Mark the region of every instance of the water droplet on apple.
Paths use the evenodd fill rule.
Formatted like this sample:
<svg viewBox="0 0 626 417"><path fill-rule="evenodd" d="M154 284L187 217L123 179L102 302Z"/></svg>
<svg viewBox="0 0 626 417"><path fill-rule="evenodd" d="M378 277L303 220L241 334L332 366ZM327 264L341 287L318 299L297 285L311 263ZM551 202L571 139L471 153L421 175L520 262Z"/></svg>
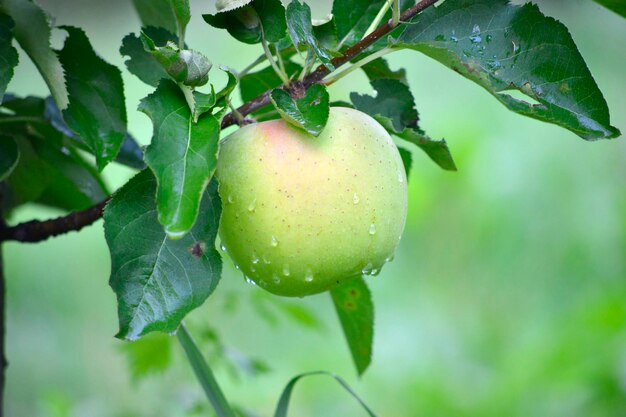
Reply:
<svg viewBox="0 0 626 417"><path fill-rule="evenodd" d="M360 200L356 192L355 192L353 196L353 202L355 205L359 203Z"/></svg>
<svg viewBox="0 0 626 417"><path fill-rule="evenodd" d="M283 275L285 276L289 276L290 274L290 272L288 264L285 264L283 267Z"/></svg>
<svg viewBox="0 0 626 417"><path fill-rule="evenodd" d="M271 262L264 254L262 261L263 260L264 263L268 265L272 263Z"/></svg>
<svg viewBox="0 0 626 417"><path fill-rule="evenodd" d="M276 247L278 246L278 239L274 236L272 236L271 241L271 246Z"/></svg>
<svg viewBox="0 0 626 417"><path fill-rule="evenodd" d="M394 255L392 254L388 256L385 260L385 262L392 262L394 259Z"/></svg>
<svg viewBox="0 0 626 417"><path fill-rule="evenodd" d="M272 275L272 279L275 284L279 284L281 281L280 277L276 274L275 273Z"/></svg>
<svg viewBox="0 0 626 417"><path fill-rule="evenodd" d="M253 212L255 211L256 203L256 199L255 199L249 204L248 209L249 212Z"/></svg>
<svg viewBox="0 0 626 417"><path fill-rule="evenodd" d="M227 198L228 203L233 204L235 200L233 196L230 193Z"/></svg>
<svg viewBox="0 0 626 417"><path fill-rule="evenodd" d="M247 284L256 285L256 284L253 280L248 277L244 275L244 279Z"/></svg>
<svg viewBox="0 0 626 417"><path fill-rule="evenodd" d="M251 258L252 265L253 264L258 264L259 260L259 259L256 253L254 252L253 251Z"/></svg>
<svg viewBox="0 0 626 417"><path fill-rule="evenodd" d="M402 172L398 172L398 181L399 183L403 183L404 181L404 175L403 177Z"/></svg>
<svg viewBox="0 0 626 417"><path fill-rule="evenodd" d="M309 268L306 272L304 280L307 282L312 282L314 278L314 274L313 273Z"/></svg>
<svg viewBox="0 0 626 417"><path fill-rule="evenodd" d="M227 252L227 250L226 246L222 243L220 246L220 247L223 252Z"/></svg>
<svg viewBox="0 0 626 417"><path fill-rule="evenodd" d="M377 269L375 268L370 271L370 275L375 276L376 276L380 273L380 269Z"/></svg>
<svg viewBox="0 0 626 417"><path fill-rule="evenodd" d="M376 227L374 223L373 222L370 226L369 230L369 234L371 235L375 235L376 233Z"/></svg>
<svg viewBox="0 0 626 417"><path fill-rule="evenodd" d="M371 273L373 266L371 262L369 262L362 268L361 273L364 275L368 275Z"/></svg>
<svg viewBox="0 0 626 417"><path fill-rule="evenodd" d="M252 265L250 265L250 271L254 273L256 272L256 268Z"/></svg>
<svg viewBox="0 0 626 417"><path fill-rule="evenodd" d="M235 264L235 268L238 270L240 270L240 266L237 264Z"/></svg>

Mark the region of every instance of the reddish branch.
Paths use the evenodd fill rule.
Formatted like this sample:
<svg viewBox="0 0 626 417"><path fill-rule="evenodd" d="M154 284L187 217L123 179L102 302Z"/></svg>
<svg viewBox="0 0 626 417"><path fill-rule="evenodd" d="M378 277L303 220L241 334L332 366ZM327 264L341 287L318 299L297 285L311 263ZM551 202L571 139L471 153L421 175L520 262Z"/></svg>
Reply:
<svg viewBox="0 0 626 417"><path fill-rule="evenodd" d="M0 242L11 240L23 242L38 242L71 231L77 231L99 219L102 215L102 211L108 199L84 211L72 213L66 216L46 221L31 221L11 227L0 229ZM332 59L333 67L338 68L355 58L371 45L391 32L394 28L390 19L359 42L346 50L342 56ZM269 91L238 107L237 112L244 117L270 104ZM439 0L422 0L402 14L400 18L401 21L408 21L422 11L436 3ZM306 87L323 80L330 72L324 65L320 65L302 81ZM237 120L232 112L224 117L221 124L222 128L236 124Z"/></svg>
<svg viewBox="0 0 626 417"><path fill-rule="evenodd" d="M390 19L356 44L347 49L342 56L334 58L331 61L336 69L355 58L362 52L377 41L390 33L394 28ZM269 95L271 91L268 91L263 94L248 102L238 108L237 112L243 116L245 116L270 104L270 100ZM439 0L422 0L412 7L406 10L400 17L401 22L408 21L422 11L436 3ZM317 69L306 77L303 81L306 87L321 81L330 72L326 66L320 64ZM236 117L231 113L224 117L221 124L222 128L230 126L237 123Z"/></svg>
<svg viewBox="0 0 626 417"><path fill-rule="evenodd" d="M5 241L16 241L33 243L45 240L49 238L72 231L78 231L84 227L93 223L101 217L104 208L109 199L109 198L85 210L71 213L68 215L45 221L31 221L19 224L12 227L0 227L0 242Z"/></svg>

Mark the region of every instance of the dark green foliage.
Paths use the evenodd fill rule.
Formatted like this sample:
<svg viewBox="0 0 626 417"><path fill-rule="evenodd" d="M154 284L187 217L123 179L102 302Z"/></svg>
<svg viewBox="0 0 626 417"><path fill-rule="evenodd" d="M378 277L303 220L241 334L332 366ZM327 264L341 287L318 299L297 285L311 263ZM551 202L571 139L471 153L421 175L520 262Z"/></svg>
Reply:
<svg viewBox="0 0 626 417"><path fill-rule="evenodd" d="M0 102L1 102L7 86L13 75L13 71L18 62L18 55L16 50L12 45L12 40L13 38L12 31L14 24L10 17L0 12Z"/></svg>
<svg viewBox="0 0 626 417"><path fill-rule="evenodd" d="M177 240L169 240L158 220L154 199L157 183L150 170L144 170L132 179L113 196L104 213L106 239L111 253L112 269L110 283L118 298L118 310L120 325L119 338L133 340L153 331L174 332L186 314L203 303L216 287L221 273L221 259L214 246L221 208L216 185L213 181L203 194L198 220L188 234Z"/></svg>
<svg viewBox="0 0 626 417"><path fill-rule="evenodd" d="M157 199L158 218L170 237L180 237L191 229L198 215L202 194L216 168L218 144L220 129L218 121L213 115L205 114L195 122L183 94L175 83L163 80L156 91L142 100L139 109L152 119L154 127L152 142L146 150L145 161L158 178Z"/></svg>
<svg viewBox="0 0 626 417"><path fill-rule="evenodd" d="M375 97L351 93L351 99L356 108L372 116L391 133L414 144L424 151L432 160L445 170L457 170L445 140L433 141L418 127L418 115L412 94L407 85L396 79L375 79L370 83L377 92Z"/></svg>
<svg viewBox="0 0 626 417"><path fill-rule="evenodd" d="M65 26L69 35L63 48L59 53L59 58L65 72L66 84L69 97L69 107L63 111L63 118L71 129L76 132L96 156L97 167L101 170L117 156L126 134L126 112L121 74L117 67L107 63L95 54L84 32L79 29Z"/></svg>
<svg viewBox="0 0 626 417"><path fill-rule="evenodd" d="M331 296L345 336L349 346L351 354L359 375L363 374L371 363L374 327L374 307L370 291L362 277L359 277L331 290Z"/></svg>
<svg viewBox="0 0 626 417"><path fill-rule="evenodd" d="M518 113L567 128L587 140L617 137L619 130L610 125L608 107L591 74L565 26L554 19L543 15L537 6L529 3L523 6L512 5L506 0L449 0L438 7L428 9L416 17L393 43L393 47L414 49L428 55L482 86L510 109ZM510 90L518 90L530 97L529 102L517 99L506 93Z"/></svg>
<svg viewBox="0 0 626 417"><path fill-rule="evenodd" d="M125 62L127 69L145 83L150 85L156 87L161 79L169 77L167 73L163 67L152 54L146 51L141 41L140 37L133 34L128 34L123 40L120 49L120 55L130 57ZM164 29L151 26L142 28L142 32L149 36L156 45L164 45L170 42L178 44L178 37Z"/></svg>
<svg viewBox="0 0 626 417"><path fill-rule="evenodd" d="M203 15L204 20L209 24L214 27L227 30L233 37L242 42L250 44L260 43L263 37L270 42L279 42L286 36L287 26L285 15L285 10L280 0L255 0L251 3L241 8L220 13L213 15L207 14Z"/></svg>
<svg viewBox="0 0 626 417"><path fill-rule="evenodd" d="M276 89L272 91L270 97L276 109L286 121L305 130L314 136L318 136L322 131L325 126L329 116L329 96L325 87L319 84L313 84L306 92L302 98L292 98L289 93L281 89Z"/></svg>

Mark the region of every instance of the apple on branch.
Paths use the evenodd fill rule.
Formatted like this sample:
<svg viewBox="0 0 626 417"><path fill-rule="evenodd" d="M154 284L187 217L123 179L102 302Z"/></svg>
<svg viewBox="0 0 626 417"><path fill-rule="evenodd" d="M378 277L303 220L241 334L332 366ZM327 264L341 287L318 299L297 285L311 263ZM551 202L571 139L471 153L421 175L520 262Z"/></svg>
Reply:
<svg viewBox="0 0 626 417"><path fill-rule="evenodd" d="M223 206L220 230L221 241L235 263L247 277L268 291L283 296L304 296L323 292L347 280L365 274L374 276L393 255L405 225L407 206L407 181L401 157L390 136L380 124L364 113L348 108L332 107L325 130L316 137L280 119L245 126L224 139L218 160L217 174Z"/></svg>

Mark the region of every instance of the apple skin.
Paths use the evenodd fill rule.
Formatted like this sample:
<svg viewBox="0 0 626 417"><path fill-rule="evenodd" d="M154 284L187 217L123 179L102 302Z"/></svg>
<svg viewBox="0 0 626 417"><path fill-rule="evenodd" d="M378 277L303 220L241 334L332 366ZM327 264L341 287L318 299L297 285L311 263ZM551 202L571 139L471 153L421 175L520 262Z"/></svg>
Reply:
<svg viewBox="0 0 626 417"><path fill-rule="evenodd" d="M332 107L325 130L317 138L279 119L244 126L226 138L221 146L216 173L223 206L220 228L220 240L234 262L248 278L271 293L284 296L303 296L323 292L345 281L363 274L376 275L385 262L393 256L405 224L407 208L407 181L401 157L390 136L379 123L364 113L348 108Z"/></svg>

